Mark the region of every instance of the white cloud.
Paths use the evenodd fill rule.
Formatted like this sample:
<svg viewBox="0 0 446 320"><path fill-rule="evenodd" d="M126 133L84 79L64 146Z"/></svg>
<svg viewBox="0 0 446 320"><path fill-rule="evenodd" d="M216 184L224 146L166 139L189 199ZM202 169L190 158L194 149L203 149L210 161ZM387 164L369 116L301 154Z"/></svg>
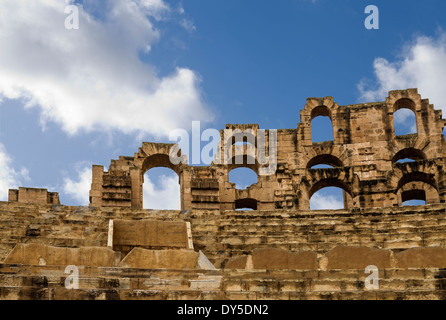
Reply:
<svg viewBox="0 0 446 320"><path fill-rule="evenodd" d="M77 205L89 205L89 192L91 188L92 178L92 171L91 166L86 165L81 168L79 163L76 170L78 175L77 180L73 180L69 178L64 178L63 192L78 202Z"/></svg>
<svg viewBox="0 0 446 320"><path fill-rule="evenodd" d="M444 83L446 83L446 32L442 32L435 37L419 36L413 43L402 48L401 53L393 63L383 58L379 57L375 59L373 64L376 81L362 80L358 85L362 100L369 101L383 101L390 90L394 90L412 88L418 88L423 98L429 98L430 103L434 104L436 108L446 110L446 90L444 90Z"/></svg>
<svg viewBox="0 0 446 320"><path fill-rule="evenodd" d="M176 174L170 175L162 175L159 177L157 185L151 180L148 174L144 174L143 195L143 207L147 209L163 209L178 210L181 208L180 197L180 191L178 177Z"/></svg>
<svg viewBox="0 0 446 320"><path fill-rule="evenodd" d="M28 170L24 168L20 169L20 171L16 171L12 166L13 159L9 155L5 147L0 143L0 201L6 201L8 198L8 189L16 189L20 186L24 186L21 184L25 181L30 180Z"/></svg>
<svg viewBox="0 0 446 320"><path fill-rule="evenodd" d="M415 115L412 110L406 109L407 108L402 108L395 112L394 115L395 126L403 127L405 130L405 134L413 133L417 132Z"/></svg>
<svg viewBox="0 0 446 320"><path fill-rule="evenodd" d="M126 133L150 134L163 137L176 127L189 128L192 120L210 121L212 117L204 101L200 86L201 80L199 75L190 69L178 67L170 75L159 77L155 67L141 60L138 55L149 52L161 35L150 20L163 19L163 13L171 9L161 0L102 0L100 7L91 0L79 7L79 30L67 30L64 21L69 15L64 13L66 2L62 0L1 0L0 5L0 98L23 99L28 107L40 107L42 127L48 121L57 122L68 134L75 134L82 130L88 131L117 130Z"/></svg>
<svg viewBox="0 0 446 320"><path fill-rule="evenodd" d="M331 209L329 210L343 209L344 207L343 200L338 197L334 195L327 194L323 194L319 192L317 192L311 197L310 202L310 208L313 210Z"/></svg>
<svg viewBox="0 0 446 320"><path fill-rule="evenodd" d="M181 3L178 5L177 12L180 14L184 14L185 12L185 11Z"/></svg>
<svg viewBox="0 0 446 320"><path fill-rule="evenodd" d="M196 28L192 20L184 18L184 19L181 20L181 26L189 32L193 32L196 31Z"/></svg>

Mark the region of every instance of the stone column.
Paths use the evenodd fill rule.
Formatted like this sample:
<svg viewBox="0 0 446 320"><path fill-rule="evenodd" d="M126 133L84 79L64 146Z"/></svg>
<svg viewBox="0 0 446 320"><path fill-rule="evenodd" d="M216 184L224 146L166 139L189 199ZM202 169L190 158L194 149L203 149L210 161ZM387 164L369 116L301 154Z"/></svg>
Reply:
<svg viewBox="0 0 446 320"><path fill-rule="evenodd" d="M142 178L141 169L136 167L131 167L130 169L131 187L131 208L134 209L141 209L143 208L142 183Z"/></svg>
<svg viewBox="0 0 446 320"><path fill-rule="evenodd" d="M89 206L100 207L102 207L102 195L103 181L103 177L104 167L99 165L93 165L92 168L92 180L91 189L89 193L89 198L90 203Z"/></svg>

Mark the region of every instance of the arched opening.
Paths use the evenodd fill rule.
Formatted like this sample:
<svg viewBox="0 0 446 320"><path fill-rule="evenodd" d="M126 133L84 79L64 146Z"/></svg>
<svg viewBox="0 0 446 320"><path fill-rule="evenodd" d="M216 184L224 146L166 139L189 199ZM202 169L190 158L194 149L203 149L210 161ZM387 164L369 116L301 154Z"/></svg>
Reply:
<svg viewBox="0 0 446 320"><path fill-rule="evenodd" d="M321 189L314 193L310 199L310 210L332 210L343 209L345 208L344 201L344 192L342 188L336 187L327 187Z"/></svg>
<svg viewBox="0 0 446 320"><path fill-rule="evenodd" d="M226 145L224 147L225 157L229 162L229 164L254 164L256 156L256 138L251 129L248 129L242 132L240 129L237 129L228 137L225 136L225 141Z"/></svg>
<svg viewBox="0 0 446 320"><path fill-rule="evenodd" d="M251 198L248 198L244 199L239 199L235 201L235 209L238 210L257 210L257 200Z"/></svg>
<svg viewBox="0 0 446 320"><path fill-rule="evenodd" d="M326 164L318 164L313 166L309 169L329 169L334 168L334 166Z"/></svg>
<svg viewBox="0 0 446 320"><path fill-rule="evenodd" d="M178 174L181 166L173 164L169 157L169 155L165 154L155 154L146 158L143 163L141 169L144 173L153 168L159 167L163 167L168 168L174 171Z"/></svg>
<svg viewBox="0 0 446 320"><path fill-rule="evenodd" d="M398 189L400 189L407 184L411 182L418 182L423 183L429 185L435 189L437 189L437 186L436 181L433 175L424 173L425 172L414 172L406 174L399 180L398 186Z"/></svg>
<svg viewBox="0 0 446 320"><path fill-rule="evenodd" d="M319 155L311 159L307 164L307 169L327 168L338 167L342 167L343 165L342 161L336 157L331 155L325 154L321 155Z"/></svg>
<svg viewBox="0 0 446 320"><path fill-rule="evenodd" d="M163 167L155 167L150 169L144 174L143 191L143 209L176 210L181 210L181 198L179 181L179 177L177 173L171 169Z"/></svg>
<svg viewBox="0 0 446 320"><path fill-rule="evenodd" d="M440 201L438 190L436 186L436 181L433 175L429 175L421 172L416 172L414 173L407 174L401 178L398 184L397 193L399 205L400 204L404 206L409 205L421 205L435 203L439 203Z"/></svg>
<svg viewBox="0 0 446 320"><path fill-rule="evenodd" d="M311 132L312 142L316 142L316 143L320 142L333 141L333 128L331 118L331 113L329 109L325 106L318 106L312 110L311 115L311 122L310 124L311 128Z"/></svg>
<svg viewBox="0 0 446 320"><path fill-rule="evenodd" d="M316 143L320 142L333 141L333 132L332 123L329 117L325 116L319 116L312 120L311 125L312 142L316 142Z"/></svg>
<svg viewBox="0 0 446 320"><path fill-rule="evenodd" d="M227 130L231 130L233 131L228 131L228 133L224 135L225 143L227 147L231 146L246 145L252 145L254 149L256 146L256 137L254 131L250 128L243 130L236 128L238 129L225 129Z"/></svg>
<svg viewBox="0 0 446 320"><path fill-rule="evenodd" d="M228 167L229 172L237 168L248 168L252 170L253 170L257 175L258 171L259 164L256 158L249 155L233 155L233 156L229 162Z"/></svg>
<svg viewBox="0 0 446 320"><path fill-rule="evenodd" d="M426 203L426 194L425 190L416 189L412 189L410 190L404 191L401 193L402 205L403 206L412 206L425 205Z"/></svg>
<svg viewBox="0 0 446 320"><path fill-rule="evenodd" d="M228 178L229 182L234 183L236 189L245 189L254 184L258 182L258 176L256 172L252 168L246 167L238 167L229 171L228 176Z"/></svg>
<svg viewBox="0 0 446 320"><path fill-rule="evenodd" d="M398 162L401 163L412 161L417 161L426 159L426 156L424 152L420 150L413 148L407 148L402 150L401 150L395 154L395 155L392 159L393 164Z"/></svg>
<svg viewBox="0 0 446 320"><path fill-rule="evenodd" d="M352 207L352 200L351 191L348 185L341 181L337 179L323 179L315 183L309 192L310 202L310 210L334 209L332 210L341 209L346 209Z"/></svg>
<svg viewBox="0 0 446 320"><path fill-rule="evenodd" d="M399 136L411 134L417 134L417 124L415 112L416 112L416 107L414 102L411 99L403 98L395 102L394 107L394 112L393 116L394 122L395 136Z"/></svg>

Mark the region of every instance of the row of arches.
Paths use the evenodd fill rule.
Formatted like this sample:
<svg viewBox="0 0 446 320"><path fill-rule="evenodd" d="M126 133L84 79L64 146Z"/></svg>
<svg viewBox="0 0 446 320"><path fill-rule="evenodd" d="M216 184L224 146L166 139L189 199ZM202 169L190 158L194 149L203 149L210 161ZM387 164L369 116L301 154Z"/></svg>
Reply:
<svg viewBox="0 0 446 320"><path fill-rule="evenodd" d="M327 168L340 167L344 166L343 162L335 156L328 154L322 154L314 157L308 161L306 168L309 169ZM400 150L391 159L392 163L401 163L415 161L426 160L427 158L426 154L421 150L411 147Z"/></svg>
<svg viewBox="0 0 446 320"><path fill-rule="evenodd" d="M180 210L180 187L177 174L173 170L166 168L155 168L150 170L145 174L144 185L144 204L143 208L152 209L165 209ZM322 180L315 183L309 192L310 210L335 209L352 208L352 191L350 187L341 181L334 179L332 180ZM412 173L402 177L398 183L397 194L401 201L401 206L422 205L429 203L438 202L438 193L435 180L423 173ZM247 198L245 199L236 199L235 204L235 210L257 210L258 204L256 199ZM250 169L246 169L252 172L249 174L254 184L257 180L257 175ZM245 189L248 185L238 185L237 187ZM161 186L156 189L155 185Z"/></svg>
<svg viewBox="0 0 446 320"><path fill-rule="evenodd" d="M158 165L144 166L145 173L143 179L143 208L152 209L180 209L181 205L181 194L178 173L171 168L164 165L163 161L156 158ZM325 180L315 184L310 192L310 209L338 209L350 207L352 192L348 187L336 180L330 181ZM242 190L247 188L258 182L259 177L255 170L248 166L238 165L230 169L228 175L228 182L233 183L236 189ZM307 165L307 169L319 169L339 167L343 166L342 161L333 155L318 155L310 160ZM421 204L426 203L426 192L419 185L418 188L402 191L401 195L402 205L413 204ZM401 162L422 160L426 159L426 155L420 150L413 148L408 148L400 151L393 157L392 161L396 163ZM256 199L243 199L235 201L235 209L251 209L256 210L258 206ZM405 184L416 180L416 178L410 178L404 177L399 184L398 190ZM430 182L431 185L435 187L435 182Z"/></svg>
<svg viewBox="0 0 446 320"><path fill-rule="evenodd" d="M143 209L155 209L178 210L181 208L180 198L181 194L178 174L171 169L163 167L155 167L150 169L144 174L143 191ZM236 189L243 190L258 182L258 175L253 169L242 167L232 169L229 173L229 182L235 184ZM244 199L236 200L235 207L237 210L242 209L248 209L257 210L257 200L248 198Z"/></svg>
<svg viewBox="0 0 446 320"><path fill-rule="evenodd" d="M416 106L413 100L406 98L401 98L395 102L393 112L393 118L394 132L395 136L401 136L411 134L418 134L418 126L416 114ZM333 118L331 110L325 105L315 107L311 111L310 122L312 142L316 143L321 142L333 141L334 132L333 131L333 123L332 125Z"/></svg>

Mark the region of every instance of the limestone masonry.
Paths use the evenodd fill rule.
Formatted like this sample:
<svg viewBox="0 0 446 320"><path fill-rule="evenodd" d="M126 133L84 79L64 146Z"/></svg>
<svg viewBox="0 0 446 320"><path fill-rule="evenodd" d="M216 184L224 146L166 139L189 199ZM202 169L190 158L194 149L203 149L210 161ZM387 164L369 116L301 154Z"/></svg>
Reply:
<svg viewBox="0 0 446 320"><path fill-rule="evenodd" d="M128 207L136 209L142 208L142 186L144 173L155 167L168 167L178 174L181 193L181 205L183 210L209 209L222 210L232 210L240 208L250 208L258 210L308 210L310 197L320 189L329 186L341 187L344 191L345 209L401 206L402 202L410 198L422 199L429 203L443 203L445 199L444 159L446 150L443 129L446 123L439 110L435 110L427 99L422 99L415 89L392 91L384 102L339 106L331 97L319 98L309 98L304 108L300 113L300 122L296 129L277 129L277 171L272 176L259 175L257 183L244 190L238 190L228 179L228 172L237 167L249 167L258 173L260 166L255 158L252 164L247 164L248 150L244 145L245 162L241 164L212 164L206 167L189 166L184 164L173 165L169 158L169 151L172 145L144 142L134 157L124 156L111 161L108 172L104 172L103 166L93 166L93 181L90 193L90 205L96 207ZM416 114L417 133L404 136L395 136L393 114L401 108L408 108ZM313 144L311 134L311 120L320 115L329 116L333 125L333 141ZM259 127L255 124L234 125L227 125L226 129L252 129L255 136ZM317 164L333 165L333 169L310 169ZM403 158L410 158L417 161L408 163L396 163Z"/></svg>
<svg viewBox="0 0 446 320"><path fill-rule="evenodd" d="M384 102L339 106L331 97L307 99L296 129L277 129L277 146L271 149L266 136L266 150L277 152L277 169L271 176L258 173L264 164L250 157L248 145L243 145L243 163L215 161L209 166L193 166L182 163L175 165L168 158L173 144L144 142L134 156L123 156L111 161L108 171L94 164L89 207L61 206L58 194L45 189L23 188L9 191L8 201L0 203L0 299L446 299L446 194L444 171L446 150L443 129L446 123L441 114L414 89L390 91ZM142 188L145 173L153 167L167 167L178 173L181 196L181 210L143 210ZM331 186L342 188L344 193L344 210L310 210L310 197L319 190ZM417 134L395 136L394 113L403 107L415 112ZM311 136L311 120L320 115L329 116L333 126L333 141L314 143ZM248 167L258 174L257 183L241 190L228 180L228 172L239 167ZM253 133L232 137L229 142L235 152L236 143L256 138L260 128L256 124L229 125L224 129L251 129ZM377 288L367 287L367 266L378 268ZM75 288L67 287L67 266L76 266L78 277ZM403 201L425 200L424 206L402 207ZM224 154L225 137L222 129L220 148ZM317 164L327 164L333 167L314 169ZM407 158L415 161L397 162ZM235 210L248 208L254 211Z"/></svg>

